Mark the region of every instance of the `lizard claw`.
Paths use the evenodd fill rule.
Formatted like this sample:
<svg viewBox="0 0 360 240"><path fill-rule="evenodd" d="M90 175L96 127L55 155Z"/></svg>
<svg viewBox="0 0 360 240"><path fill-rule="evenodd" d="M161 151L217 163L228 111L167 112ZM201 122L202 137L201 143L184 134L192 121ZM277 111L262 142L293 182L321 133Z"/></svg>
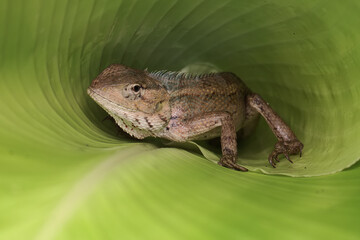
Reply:
<svg viewBox="0 0 360 240"><path fill-rule="evenodd" d="M268 158L269 163L270 163L275 169L276 165L275 161L279 162L278 157L278 155L283 154L284 154L285 158L290 162L292 163L294 162L290 159L289 155L297 154L300 153L300 158L302 155L303 144L299 141L297 139L293 141L279 142L276 143L274 149L270 154Z"/></svg>
<svg viewBox="0 0 360 240"><path fill-rule="evenodd" d="M277 158L276 152L274 155L274 151L269 155L268 160L269 162L272 166L273 167L275 168L276 167L276 163L273 161L278 159Z"/></svg>
<svg viewBox="0 0 360 240"><path fill-rule="evenodd" d="M226 155L227 156L223 156L218 163L218 164L227 168L233 169L238 171L242 171L244 172L248 171L248 169L237 164L236 162L236 158L232 156Z"/></svg>
<svg viewBox="0 0 360 240"><path fill-rule="evenodd" d="M293 161L292 161L287 153L284 153L284 155L289 162L293 163Z"/></svg>

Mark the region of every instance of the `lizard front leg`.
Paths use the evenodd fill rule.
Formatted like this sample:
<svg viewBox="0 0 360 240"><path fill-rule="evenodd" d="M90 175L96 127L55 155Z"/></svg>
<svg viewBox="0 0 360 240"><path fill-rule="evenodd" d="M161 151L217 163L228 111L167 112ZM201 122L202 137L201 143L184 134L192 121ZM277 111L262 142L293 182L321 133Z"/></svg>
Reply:
<svg viewBox="0 0 360 240"><path fill-rule="evenodd" d="M236 163L237 155L237 149L236 132L235 128L234 121L230 113L226 112L208 112L200 116L196 116L192 118L185 120L178 119L174 120L170 123L171 129L168 129L172 135L174 140L193 140L200 139L206 135L211 134L211 131L216 130L216 128L220 127L221 144L222 152L222 156L218 164L225 167L241 171L248 171L246 168L241 166Z"/></svg>
<svg viewBox="0 0 360 240"><path fill-rule="evenodd" d="M246 168L241 166L236 163L237 155L237 151L236 130L235 128L233 119L229 113L221 119L222 124L221 127L221 138L222 156L218 164L225 167L241 171L248 171Z"/></svg>
<svg viewBox="0 0 360 240"><path fill-rule="evenodd" d="M303 145L297 138L293 132L290 128L277 114L258 94L252 93L247 95L247 104L253 108L257 111L262 115L277 138L278 142L276 143L273 151L269 155L268 159L271 164L275 169L276 165L275 161L279 162L277 155L284 154L288 161L292 162L290 159L289 155L298 154L302 154Z"/></svg>

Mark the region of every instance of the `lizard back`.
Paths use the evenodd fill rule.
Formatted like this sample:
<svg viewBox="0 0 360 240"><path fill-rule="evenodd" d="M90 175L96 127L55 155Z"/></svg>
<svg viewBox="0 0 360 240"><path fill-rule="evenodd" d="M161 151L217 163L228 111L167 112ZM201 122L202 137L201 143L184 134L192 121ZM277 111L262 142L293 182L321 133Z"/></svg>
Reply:
<svg viewBox="0 0 360 240"><path fill-rule="evenodd" d="M229 72L213 73L198 75L194 75L183 73L161 71L148 74L153 78L159 80L169 93L170 97L171 117L174 118L190 119L201 114L209 112L227 112L232 114L236 126L240 126L243 121L245 109L244 100L246 94L249 90L241 80L235 75Z"/></svg>

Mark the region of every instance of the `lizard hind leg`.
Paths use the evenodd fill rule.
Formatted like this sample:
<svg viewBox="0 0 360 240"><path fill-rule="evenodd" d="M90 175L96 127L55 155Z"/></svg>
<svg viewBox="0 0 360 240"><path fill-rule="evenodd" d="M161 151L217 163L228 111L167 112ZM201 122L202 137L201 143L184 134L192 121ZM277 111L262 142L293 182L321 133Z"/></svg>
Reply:
<svg viewBox="0 0 360 240"><path fill-rule="evenodd" d="M276 165L275 161L278 162L278 155L283 154L287 160L291 162L289 155L298 154L302 154L303 145L297 138L293 132L290 128L280 117L259 95L254 93L247 94L247 103L262 115L276 137L278 141L275 145L274 150L270 154L268 158L270 164L271 164L275 169Z"/></svg>

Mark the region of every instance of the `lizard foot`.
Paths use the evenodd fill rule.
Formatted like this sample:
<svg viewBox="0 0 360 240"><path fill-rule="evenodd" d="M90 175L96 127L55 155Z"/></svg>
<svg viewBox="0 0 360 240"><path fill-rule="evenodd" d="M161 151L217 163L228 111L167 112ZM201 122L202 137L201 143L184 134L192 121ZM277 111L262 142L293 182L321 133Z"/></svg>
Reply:
<svg viewBox="0 0 360 240"><path fill-rule="evenodd" d="M296 139L292 141L282 142L277 142L275 145L274 149L268 158L269 163L275 168L276 166L275 160L277 162L279 162L278 155L283 154L284 154L285 157L289 162L294 163L290 159L289 155L299 154L301 158L302 154L303 145L300 141Z"/></svg>
<svg viewBox="0 0 360 240"><path fill-rule="evenodd" d="M236 162L236 158L234 156L226 155L222 157L221 156L220 162L219 160L218 164L227 168L233 169L238 171L242 171L244 172L248 171L248 169L237 164Z"/></svg>

